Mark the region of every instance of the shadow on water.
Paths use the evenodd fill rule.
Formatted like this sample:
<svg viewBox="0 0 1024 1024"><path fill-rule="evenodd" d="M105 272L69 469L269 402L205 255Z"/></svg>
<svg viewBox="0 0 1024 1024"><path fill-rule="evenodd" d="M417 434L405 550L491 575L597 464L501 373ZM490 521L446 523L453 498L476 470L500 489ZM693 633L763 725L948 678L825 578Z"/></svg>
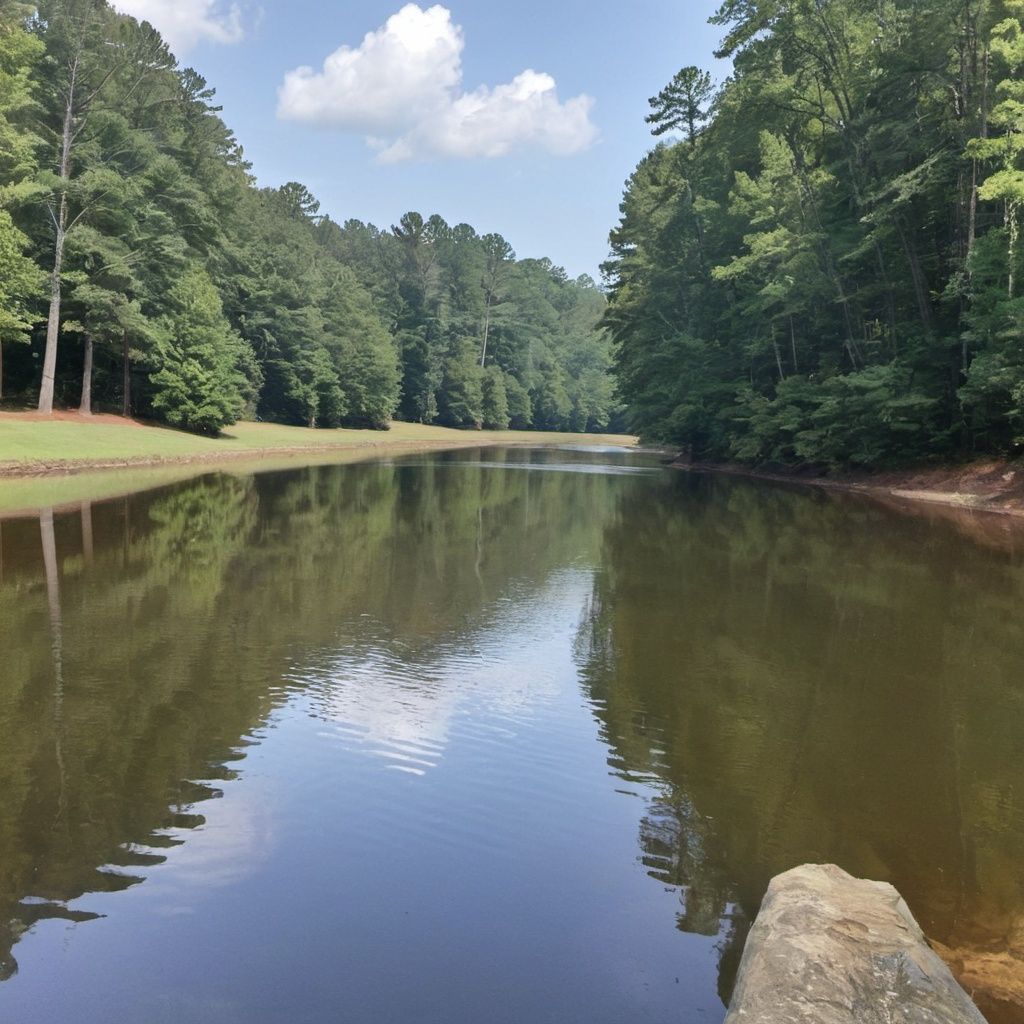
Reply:
<svg viewBox="0 0 1024 1024"><path fill-rule="evenodd" d="M650 802L639 829L645 865L652 878L680 889L679 928L722 938L721 993L728 1000L745 935L772 875L804 862L835 862L855 874L894 882L928 933L993 1021L1019 1020L1024 1004L1024 677L1024 556L968 543L955 525L902 516L847 497L706 477L681 476L659 496L625 493L617 520L606 533L603 564L578 642L580 664L617 771L627 781L636 774L661 780L661 796Z"/></svg>

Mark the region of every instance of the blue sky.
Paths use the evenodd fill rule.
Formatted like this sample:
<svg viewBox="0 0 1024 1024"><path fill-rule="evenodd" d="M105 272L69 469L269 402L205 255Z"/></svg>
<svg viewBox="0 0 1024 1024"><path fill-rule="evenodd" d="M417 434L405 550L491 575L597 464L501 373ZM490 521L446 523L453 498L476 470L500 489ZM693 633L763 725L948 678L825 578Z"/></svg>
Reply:
<svg viewBox="0 0 1024 1024"><path fill-rule="evenodd" d="M710 68L719 78L727 72L711 56L721 31L706 24L716 0L628 0L627 4L586 0L521 0L513 6L478 0L447 0L442 4L404 4L402 0L263 0L259 5L211 0L114 0L115 6L155 24L168 38L183 64L193 65L216 89L227 123L234 129L262 185L301 181L319 197L324 212L341 221L353 217L387 227L411 209L503 234L521 257L548 256L574 274L596 272L607 251L607 233L616 221L624 182L652 141L644 123L648 100L686 63Z"/></svg>

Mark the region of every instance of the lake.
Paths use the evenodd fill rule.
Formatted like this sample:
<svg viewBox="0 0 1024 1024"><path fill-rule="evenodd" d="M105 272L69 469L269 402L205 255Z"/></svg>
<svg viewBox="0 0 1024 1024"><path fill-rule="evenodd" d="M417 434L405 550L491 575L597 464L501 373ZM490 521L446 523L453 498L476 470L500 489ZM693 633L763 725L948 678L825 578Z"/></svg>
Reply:
<svg viewBox="0 0 1024 1024"><path fill-rule="evenodd" d="M612 449L487 449L248 475L217 473L127 497L0 522L0 1020L14 1024L216 1024L642 1022L720 1024L748 927L771 876L807 860L897 884L931 940L944 946L994 1022L1020 1020L1024 964L1024 548L1010 528L903 513L859 497L667 470L655 456Z"/></svg>

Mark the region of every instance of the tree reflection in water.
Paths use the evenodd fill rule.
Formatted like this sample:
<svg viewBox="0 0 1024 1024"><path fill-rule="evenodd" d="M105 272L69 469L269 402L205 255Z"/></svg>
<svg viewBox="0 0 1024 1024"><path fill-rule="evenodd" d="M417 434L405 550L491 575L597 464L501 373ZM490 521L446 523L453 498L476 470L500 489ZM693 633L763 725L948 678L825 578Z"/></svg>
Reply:
<svg viewBox="0 0 1024 1024"><path fill-rule="evenodd" d="M520 710L546 694L542 678L494 680L478 654L492 639L523 628L522 609L544 609L546 589L566 572L594 580L575 643L575 658L620 790L637 795L640 868L676 895L677 927L718 943L721 997L727 999L747 928L771 875L805 861L834 861L853 873L890 880L901 889L926 931L989 997L987 1012L1018 1008L1019 988L978 974L982 957L995 957L1012 981L1021 977L1024 906L1024 673L1024 561L1015 553L965 542L955 530L843 498L712 478L601 472L609 457L511 451L236 477L219 473L149 494L4 523L0 539L0 638L5 654L0 704L0 977L15 971L12 947L34 922L51 915L79 920L90 915L88 895L135 885L203 820L203 803L218 797L277 710L300 693L310 715L396 736L406 756L436 764L443 755L458 694L486 692ZM509 472L531 459L556 472ZM368 687L382 665L393 690ZM405 701L405 718L390 706L392 692Z"/></svg>
<svg viewBox="0 0 1024 1024"><path fill-rule="evenodd" d="M330 664L334 651L355 662L369 641L411 671L473 647L477 636L501 626L511 580L522 603L582 551L591 563L615 497L598 474L501 472L505 459L519 465L526 453L496 452L489 471L452 458L424 464L383 463L315 468L243 478L218 473L160 491L4 523L0 539L0 639L6 656L0 687L0 896L0 972L8 976L16 969L11 948L34 922L48 916L83 921L90 912L67 907L82 896L134 886L203 820L199 807L222 794L216 783L236 777L236 765L271 715L298 685L294 664ZM316 699L314 713L332 715L332 704ZM592 512L588 519L574 514L581 502Z"/></svg>
<svg viewBox="0 0 1024 1024"><path fill-rule="evenodd" d="M892 881L902 891L930 938L941 947L994 1020L1018 1019L1024 1002L1024 794L1024 627L1018 614L1024 595L1022 555L966 543L953 527L892 514L864 501L739 481L682 476L654 502L649 494L628 493L605 538L604 561L578 645L581 669L620 775L658 778L662 786L639 826L645 864L652 877L680 889L680 929L722 936L722 992L727 999L745 932L771 876L803 862L835 862L855 874ZM983 971L990 955L1000 958L1000 971Z"/></svg>

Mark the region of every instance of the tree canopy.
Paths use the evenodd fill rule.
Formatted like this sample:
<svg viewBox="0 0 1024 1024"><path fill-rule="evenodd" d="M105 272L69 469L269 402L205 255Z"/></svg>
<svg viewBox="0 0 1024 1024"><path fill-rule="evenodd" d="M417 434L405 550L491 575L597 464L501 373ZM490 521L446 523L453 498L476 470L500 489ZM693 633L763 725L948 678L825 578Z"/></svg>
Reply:
<svg viewBox="0 0 1024 1024"><path fill-rule="evenodd" d="M105 0L0 0L0 388L19 401L37 401L41 412L76 401L87 412L94 404L212 434L242 415L310 426L386 427L393 416L460 427L602 429L613 416L610 337L600 326L605 296L588 277L574 281L549 260L518 260L503 236L410 211L391 229L325 217L316 198L299 182L258 189L241 147L220 116L212 88L193 69L181 67L153 27L116 13Z"/></svg>
<svg viewBox="0 0 1024 1024"><path fill-rule="evenodd" d="M614 337L617 381L633 427L649 438L678 444L702 459L857 466L1019 451L1024 441L1024 298L1021 286L1020 218L1024 204L1024 4L1019 0L942 0L930 3L868 0L726 0L712 21L726 32L719 55L733 58L733 74L716 90L700 68L684 68L652 103L648 122L663 141L642 159L626 188L606 270L610 301L604 322Z"/></svg>

